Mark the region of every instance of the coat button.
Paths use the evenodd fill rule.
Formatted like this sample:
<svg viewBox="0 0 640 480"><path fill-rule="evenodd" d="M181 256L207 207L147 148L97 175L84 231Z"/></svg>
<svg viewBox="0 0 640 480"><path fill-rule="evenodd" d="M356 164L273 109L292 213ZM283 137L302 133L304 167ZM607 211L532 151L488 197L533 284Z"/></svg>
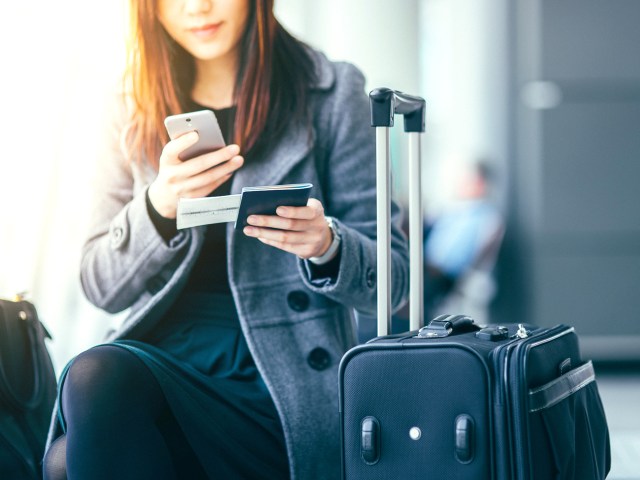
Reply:
<svg viewBox="0 0 640 480"><path fill-rule="evenodd" d="M115 227L111 232L111 237L110 241L112 249L118 249L123 243L125 239L124 238L124 230L120 227Z"/></svg>
<svg viewBox="0 0 640 480"><path fill-rule="evenodd" d="M368 287L372 289L375 287L376 283L376 273L373 269L369 269L367 272L366 277L366 283Z"/></svg>
<svg viewBox="0 0 640 480"><path fill-rule="evenodd" d="M309 307L310 303L310 299L307 293L299 290L295 290L288 294L287 299L288 304L291 309L297 312L301 312L306 311Z"/></svg>
<svg viewBox="0 0 640 480"><path fill-rule="evenodd" d="M307 360L308 363L311 368L318 371L321 371L329 367L331 363L331 359L329 354L324 348L317 347L312 350L309 354Z"/></svg>

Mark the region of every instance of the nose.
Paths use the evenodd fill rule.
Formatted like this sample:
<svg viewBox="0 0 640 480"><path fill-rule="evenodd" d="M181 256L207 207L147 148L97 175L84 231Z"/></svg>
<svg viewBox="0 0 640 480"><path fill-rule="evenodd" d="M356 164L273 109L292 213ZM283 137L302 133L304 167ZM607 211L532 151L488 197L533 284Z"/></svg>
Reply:
<svg viewBox="0 0 640 480"><path fill-rule="evenodd" d="M212 7L212 0L185 0L184 7L186 13L191 14L197 14L206 13L210 11Z"/></svg>

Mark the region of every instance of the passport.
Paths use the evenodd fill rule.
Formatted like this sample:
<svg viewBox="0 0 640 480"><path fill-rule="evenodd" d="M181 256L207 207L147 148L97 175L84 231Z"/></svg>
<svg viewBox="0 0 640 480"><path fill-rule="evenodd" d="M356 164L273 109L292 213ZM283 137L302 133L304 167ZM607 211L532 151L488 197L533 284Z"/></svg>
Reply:
<svg viewBox="0 0 640 480"><path fill-rule="evenodd" d="M177 228L181 229L210 224L235 221L235 228L241 230L247 225L247 217L252 214L263 215L275 215L278 206L306 206L313 186L309 183L280 185L244 187L240 194L191 199L180 199L178 204L177 217Z"/></svg>
<svg viewBox="0 0 640 480"><path fill-rule="evenodd" d="M282 206L291 206L295 207L306 206L310 195L312 184L308 183L294 184L270 186L244 187L241 194L241 199L237 216L235 223L235 228L241 230L248 225L247 221L247 217L253 214L260 215L275 215L277 207Z"/></svg>

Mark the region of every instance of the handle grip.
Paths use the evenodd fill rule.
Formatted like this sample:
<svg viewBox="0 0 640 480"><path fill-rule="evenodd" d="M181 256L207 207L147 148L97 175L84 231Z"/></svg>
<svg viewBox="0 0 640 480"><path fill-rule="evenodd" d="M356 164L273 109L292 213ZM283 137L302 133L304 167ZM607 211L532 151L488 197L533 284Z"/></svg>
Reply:
<svg viewBox="0 0 640 480"><path fill-rule="evenodd" d="M425 116L426 104L424 99L420 97L407 94L387 88L384 87L375 89L370 92L371 122L372 127L394 127L394 114L399 114L404 115L404 128L405 132L419 132L421 133L425 131Z"/></svg>
<svg viewBox="0 0 640 480"><path fill-rule="evenodd" d="M419 330L418 336L422 338L439 338L446 337L453 334L465 333L479 330L479 327L475 324L473 319L465 315L449 315L445 314L438 316L427 325Z"/></svg>

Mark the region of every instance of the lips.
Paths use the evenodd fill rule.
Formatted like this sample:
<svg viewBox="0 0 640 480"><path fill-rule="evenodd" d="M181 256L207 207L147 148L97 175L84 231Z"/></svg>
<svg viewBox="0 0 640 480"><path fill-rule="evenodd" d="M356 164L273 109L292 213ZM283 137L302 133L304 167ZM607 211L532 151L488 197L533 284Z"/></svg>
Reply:
<svg viewBox="0 0 640 480"><path fill-rule="evenodd" d="M198 38L203 39L211 38L217 33L221 26L222 26L223 22L219 22L217 23L212 23L190 28L189 31Z"/></svg>

